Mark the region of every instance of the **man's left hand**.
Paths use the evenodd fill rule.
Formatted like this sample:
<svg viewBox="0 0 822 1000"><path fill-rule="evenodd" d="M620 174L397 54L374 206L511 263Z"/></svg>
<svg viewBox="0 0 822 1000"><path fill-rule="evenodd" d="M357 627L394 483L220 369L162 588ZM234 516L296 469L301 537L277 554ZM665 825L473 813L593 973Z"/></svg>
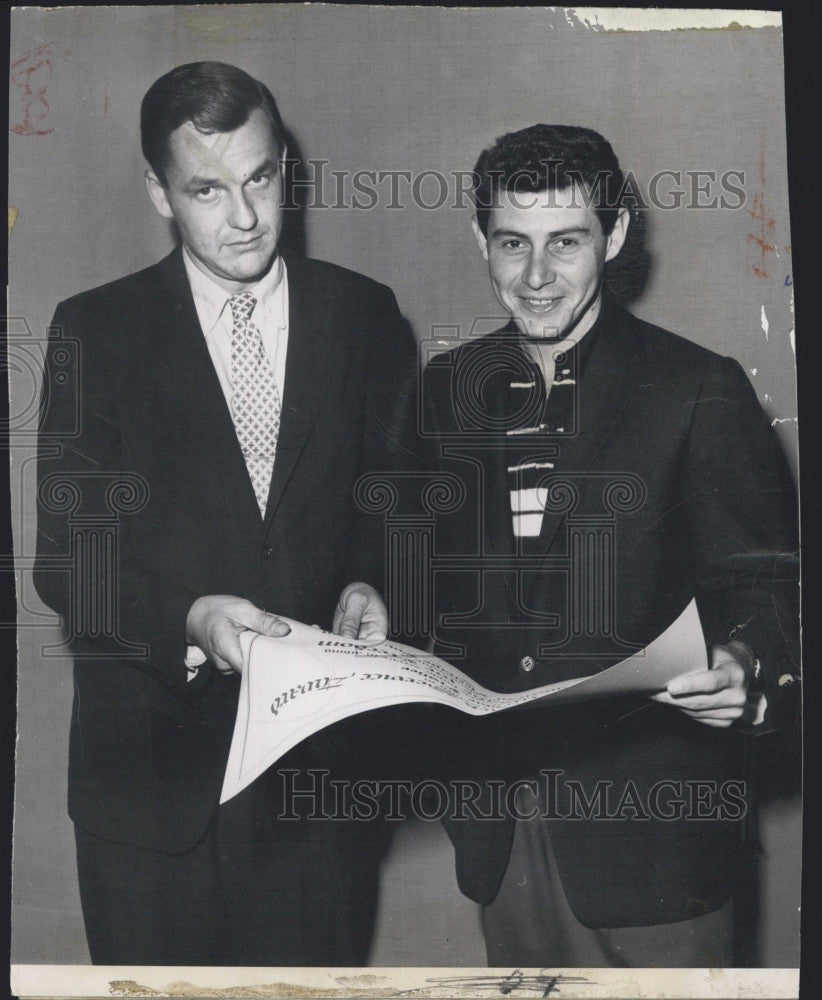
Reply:
<svg viewBox="0 0 822 1000"><path fill-rule="evenodd" d="M697 721L710 726L726 728L736 721L746 717L757 699L748 696L749 679L753 673L753 659L748 648L737 642L727 645L713 646L710 669L680 676L670 682L665 691L650 697L657 702L674 706Z"/></svg>
<svg viewBox="0 0 822 1000"><path fill-rule="evenodd" d="M375 589L369 585L361 582L357 582L348 585L342 592L334 615L332 629L334 633L348 638L381 642L387 638L388 628L388 614L384 603Z"/></svg>

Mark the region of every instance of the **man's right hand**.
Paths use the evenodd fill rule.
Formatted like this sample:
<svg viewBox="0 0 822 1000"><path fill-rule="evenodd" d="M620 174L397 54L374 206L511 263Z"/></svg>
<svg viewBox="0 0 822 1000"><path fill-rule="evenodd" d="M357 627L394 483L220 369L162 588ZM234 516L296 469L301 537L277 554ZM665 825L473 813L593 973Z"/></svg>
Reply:
<svg viewBox="0 0 822 1000"><path fill-rule="evenodd" d="M186 625L186 638L188 643L199 647L208 659L224 674L241 673L243 668L243 659L239 639L240 633L249 630L271 637L282 637L289 634L290 626L279 618L258 608L247 600L229 595L210 595L196 599L188 614Z"/></svg>

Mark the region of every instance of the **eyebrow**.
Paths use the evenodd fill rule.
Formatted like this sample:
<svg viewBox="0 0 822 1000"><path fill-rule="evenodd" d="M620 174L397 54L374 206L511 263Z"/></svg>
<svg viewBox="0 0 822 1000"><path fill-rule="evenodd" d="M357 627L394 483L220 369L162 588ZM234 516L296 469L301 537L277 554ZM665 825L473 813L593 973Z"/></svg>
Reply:
<svg viewBox="0 0 822 1000"><path fill-rule="evenodd" d="M573 234L590 234L591 230L589 227L579 226L577 227L570 227L553 231L547 234L547 239L554 239L558 237ZM512 237L524 240L530 240L530 236L515 230L503 229L494 229L491 234L491 238L499 238Z"/></svg>
<svg viewBox="0 0 822 1000"><path fill-rule="evenodd" d="M191 192L199 190L200 188L218 186L224 183L224 178L202 175L195 175L186 184L184 190ZM262 173L275 169L276 162L270 158L266 158L261 164L248 173L248 178L255 177Z"/></svg>

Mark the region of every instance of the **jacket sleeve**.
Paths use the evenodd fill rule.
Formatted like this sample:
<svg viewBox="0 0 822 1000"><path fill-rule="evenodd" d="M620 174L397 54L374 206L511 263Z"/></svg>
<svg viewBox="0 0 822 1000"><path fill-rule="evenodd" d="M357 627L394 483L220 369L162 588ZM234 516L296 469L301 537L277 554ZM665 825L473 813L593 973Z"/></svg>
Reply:
<svg viewBox="0 0 822 1000"><path fill-rule="evenodd" d="M193 697L205 687L211 670L202 668L194 675L185 668L185 623L188 610L198 595L178 580L165 579L153 569L151 554L125 551L119 527L129 518L150 516L151 484L126 467L122 434L117 422L117 373L100 335L103 320L70 302L58 306L50 332L41 398L38 449L37 500L38 524L34 584L43 602L60 615L73 656L115 663L143 670L164 684Z"/></svg>
<svg viewBox="0 0 822 1000"><path fill-rule="evenodd" d="M686 480L683 487L704 628L710 644L739 640L748 644L761 666L759 685L769 702L767 719L772 726L783 722L792 710L799 674L797 505L792 479L775 434L741 366L731 359L724 359L708 371L694 405L687 445Z"/></svg>

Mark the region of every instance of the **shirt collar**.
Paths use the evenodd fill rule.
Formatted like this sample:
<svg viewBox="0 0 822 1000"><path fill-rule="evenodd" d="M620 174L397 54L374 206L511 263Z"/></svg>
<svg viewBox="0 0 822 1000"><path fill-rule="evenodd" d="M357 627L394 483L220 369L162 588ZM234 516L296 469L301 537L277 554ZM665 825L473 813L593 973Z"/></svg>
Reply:
<svg viewBox="0 0 822 1000"><path fill-rule="evenodd" d="M207 335L211 333L221 317L232 294L211 278L195 264L188 249L183 245L183 259L188 279L203 328L203 332ZM285 320L282 295L285 275L285 267L282 257L279 253L272 266L263 278L248 289L256 299L255 314L275 315L277 326L284 326Z"/></svg>

